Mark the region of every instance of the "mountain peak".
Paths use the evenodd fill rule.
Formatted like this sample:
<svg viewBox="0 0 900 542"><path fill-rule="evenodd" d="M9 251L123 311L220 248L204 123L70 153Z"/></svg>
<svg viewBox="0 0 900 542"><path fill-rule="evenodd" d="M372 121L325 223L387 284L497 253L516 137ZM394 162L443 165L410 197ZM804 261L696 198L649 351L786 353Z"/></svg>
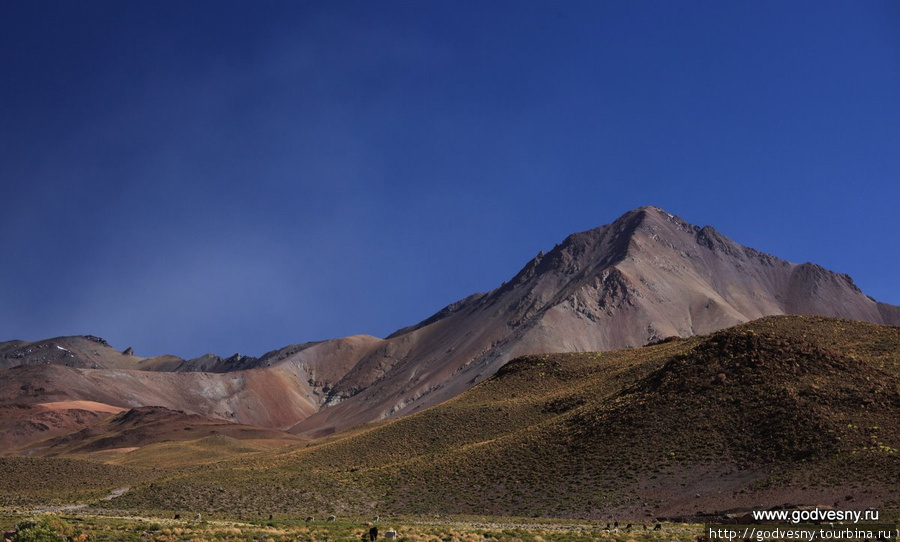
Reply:
<svg viewBox="0 0 900 542"><path fill-rule="evenodd" d="M237 355L227 358L209 355L192 360L170 359L142 362L141 368L172 371L204 371L203 379L216 378L211 373L247 370L241 384L258 389L283 381L304 392L298 396L268 394L267 400L280 402L270 408L236 411L248 422L262 417L281 428L290 418L298 422L292 430L311 435L325 434L381 419L411 414L449 399L494 375L509 359L528 354L609 350L639 346L665 338L704 334L769 315L796 314L828 316L896 325L900 323L900 308L879 303L860 292L850 278L812 264L794 264L738 244L710 226L698 227L654 205L630 210L608 224L570 235L546 253L538 253L514 278L487 294L475 294L450 305L417 325L401 329L385 339L341 340L288 347L258 359ZM81 337L78 341L91 343L82 356L79 344L58 340L32 344L19 342L0 344L0 366L20 365L25 356L40 368L45 363L74 363L83 357L93 367L93 352L110 350L109 358L135 368L135 359ZM26 381L13 388L17 397L31 393ZM209 412L230 413L233 407L209 405ZM85 400L108 401L105 388ZM97 366L114 367L103 358Z"/></svg>
<svg viewBox="0 0 900 542"><path fill-rule="evenodd" d="M686 222L675 214L671 213L660 207L656 206L643 206L626 212L614 222L614 223L627 218L627 217L638 216L644 219L648 218L652 220L669 221L687 224Z"/></svg>
<svg viewBox="0 0 900 542"><path fill-rule="evenodd" d="M661 221L666 219L682 221L673 215L657 207L645 206L626 212L613 222L567 236L562 242L556 245L547 254L542 250L531 260L509 284L520 282L524 278L556 269L565 272L572 272L590 260L611 264L620 259L624 258L632 238L645 223Z"/></svg>

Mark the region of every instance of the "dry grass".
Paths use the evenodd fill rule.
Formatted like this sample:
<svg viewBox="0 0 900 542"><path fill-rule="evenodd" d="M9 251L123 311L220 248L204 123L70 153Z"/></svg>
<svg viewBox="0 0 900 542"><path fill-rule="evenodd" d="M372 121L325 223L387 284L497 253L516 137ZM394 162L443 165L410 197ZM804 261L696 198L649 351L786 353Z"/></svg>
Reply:
<svg viewBox="0 0 900 542"><path fill-rule="evenodd" d="M359 542L371 525L361 519L342 518L335 522L314 521L309 523L285 519L266 521L173 520L169 518L105 516L82 514L32 516L0 513L0 530L12 530L14 525L36 521L74 540L129 542L145 541L149 542L178 541L209 542L256 541L297 542ZM664 532L607 533L599 523L513 522L491 518L474 521L442 520L424 520L420 518L392 518L379 524L379 540L389 528L397 531L398 540L405 542L544 542L549 541L572 542L665 542L674 537L683 540L691 540L703 530L701 525L667 524Z"/></svg>
<svg viewBox="0 0 900 542"><path fill-rule="evenodd" d="M794 498L841 499L851 490L871 505L898 506L890 497L900 473L900 329L817 317L772 317L701 337L615 352L530 356L512 361L494 377L453 400L416 415L275 453L234 441L168 443L102 459L131 467L121 475L135 479L133 490L115 502L118 507L265 517L269 514L453 514L602 518L614 513L637 519L764 502L782 503Z"/></svg>

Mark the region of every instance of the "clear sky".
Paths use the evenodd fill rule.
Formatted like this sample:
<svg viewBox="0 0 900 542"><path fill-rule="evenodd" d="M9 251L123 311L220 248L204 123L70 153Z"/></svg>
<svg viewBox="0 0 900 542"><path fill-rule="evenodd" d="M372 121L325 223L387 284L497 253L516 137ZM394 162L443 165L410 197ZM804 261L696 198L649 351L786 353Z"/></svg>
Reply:
<svg viewBox="0 0 900 542"><path fill-rule="evenodd" d="M425 318L453 300L498 286L535 255L572 233L610 222L631 208L655 204L697 225L710 224L737 241L795 262L811 261L852 276L867 294L900 305L900 3L893 1L587 1L583 2L471 1L61 1L6 0L0 4L0 341L92 333L141 355L259 354L286 344L363 333L381 336Z"/></svg>

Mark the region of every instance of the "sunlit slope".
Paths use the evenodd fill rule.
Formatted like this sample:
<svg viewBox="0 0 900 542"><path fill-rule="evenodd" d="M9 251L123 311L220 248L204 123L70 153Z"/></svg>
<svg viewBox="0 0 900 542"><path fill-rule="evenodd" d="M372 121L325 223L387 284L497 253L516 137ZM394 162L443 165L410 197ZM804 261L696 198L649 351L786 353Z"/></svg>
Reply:
<svg viewBox="0 0 900 542"><path fill-rule="evenodd" d="M815 317L771 317L701 337L612 352L532 356L514 360L492 378L451 401L415 415L298 450L189 472L137 488L121 501L122 505L227 510L255 509L297 513L334 510L363 512L462 513L597 517L612 513L638 517L690 514L788 502L811 504L851 500L855 506L896 506L893 483L900 475L900 377L900 332L899 328Z"/></svg>
<svg viewBox="0 0 900 542"><path fill-rule="evenodd" d="M900 326L900 308L877 302L863 293L848 275L835 273L812 263L792 263L739 244L709 226L697 227L659 208L645 207L629 212L610 224L571 235L545 254L541 252L514 277L491 292L473 295L450 305L418 325L400 330L366 355L329 392L340 404L319 411L298 423L293 430L312 436L319 436L389 417L416 413L455 396L494 374L508 361L523 355L550 352L604 351L644 345L671 336L687 337L712 332L766 316L790 314L818 315Z"/></svg>

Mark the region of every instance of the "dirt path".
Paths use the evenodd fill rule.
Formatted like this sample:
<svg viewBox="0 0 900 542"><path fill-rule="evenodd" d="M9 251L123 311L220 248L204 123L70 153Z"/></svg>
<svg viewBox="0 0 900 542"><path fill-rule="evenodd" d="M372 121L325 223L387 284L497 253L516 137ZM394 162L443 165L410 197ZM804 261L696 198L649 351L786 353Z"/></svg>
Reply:
<svg viewBox="0 0 900 542"><path fill-rule="evenodd" d="M36 508L31 510L30 513L34 514L67 512L84 509L89 506L85 502L80 504L75 504L56 506L47 506ZM110 494L100 499L106 501L110 501L123 495L131 488L128 486L113 489Z"/></svg>
<svg viewBox="0 0 900 542"><path fill-rule="evenodd" d="M118 488L111 491L112 492L101 500L110 501L123 495L130 489L129 485L124 487Z"/></svg>

